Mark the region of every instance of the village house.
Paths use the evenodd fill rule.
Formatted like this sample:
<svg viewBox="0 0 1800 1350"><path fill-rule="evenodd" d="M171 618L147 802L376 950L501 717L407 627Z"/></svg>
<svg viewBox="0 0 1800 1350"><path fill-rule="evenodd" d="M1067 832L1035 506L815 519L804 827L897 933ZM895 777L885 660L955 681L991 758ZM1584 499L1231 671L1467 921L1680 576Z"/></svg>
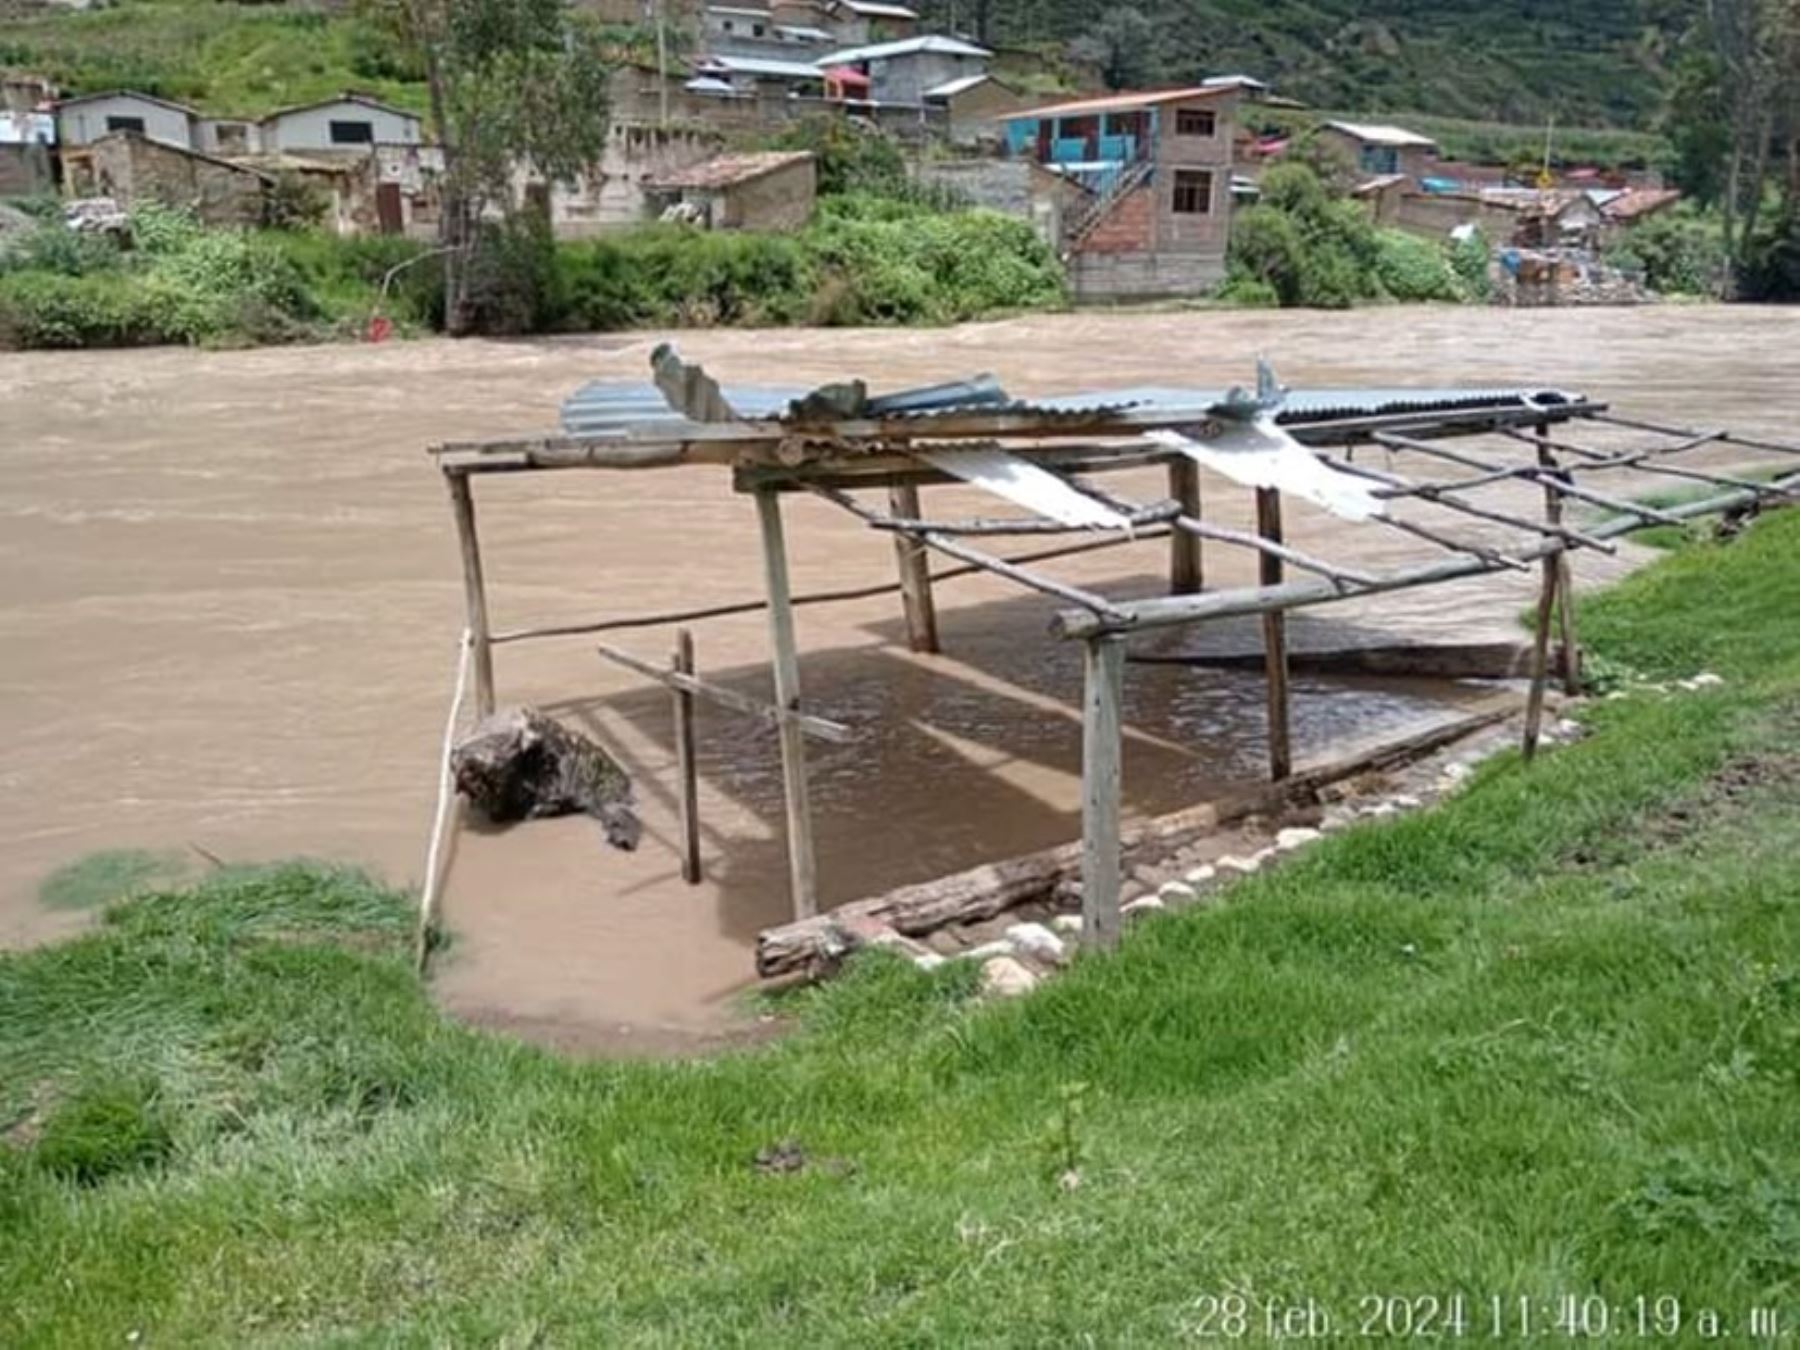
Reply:
<svg viewBox="0 0 1800 1350"><path fill-rule="evenodd" d="M132 90L115 90L60 100L55 106L58 142L66 148L82 147L112 132L133 132L158 142L189 148L195 147L195 124L199 116L195 110L182 104Z"/></svg>
<svg viewBox="0 0 1800 1350"><path fill-rule="evenodd" d="M1006 116L1007 149L1016 157L1035 161L1081 186L1084 203L1064 219L1060 244L1074 292L1081 298L1121 298L1199 294L1223 280L1230 228L1234 123L1239 94L1234 86L1199 87L1073 100Z"/></svg>
<svg viewBox="0 0 1800 1350"><path fill-rule="evenodd" d="M1439 146L1428 137L1393 125L1332 121L1324 124L1318 131L1319 142L1340 152L1360 174L1367 176L1403 174L1416 180L1425 177L1438 159Z"/></svg>
<svg viewBox="0 0 1800 1350"><path fill-rule="evenodd" d="M267 173L125 129L108 133L77 146L65 146L61 155L64 193L75 198L110 198L123 210L146 200L189 211L202 223L217 226L256 226L264 221L266 195L274 179Z"/></svg>
<svg viewBox="0 0 1800 1350"><path fill-rule="evenodd" d="M1023 106L1027 101L1020 91L988 74L976 74L963 76L924 91L923 102L925 108L943 113L945 135L954 143L965 147L998 137L999 117Z"/></svg>
<svg viewBox="0 0 1800 1350"><path fill-rule="evenodd" d="M867 80L866 99L878 103L923 107L927 93L967 78L985 74L992 54L984 48L947 36L929 35L864 46L845 48L821 57L817 63L841 85L852 82L846 76L860 76Z"/></svg>
<svg viewBox="0 0 1800 1350"><path fill-rule="evenodd" d="M689 168L662 174L645 181L644 188L652 212L670 214L714 230L794 231L804 227L812 213L816 198L816 162L810 151L770 151L719 156Z"/></svg>
<svg viewBox="0 0 1800 1350"><path fill-rule="evenodd" d="M373 145L420 145L423 125L419 116L359 93L347 92L335 97L277 110L258 122L257 149L263 153L328 150L365 152Z"/></svg>

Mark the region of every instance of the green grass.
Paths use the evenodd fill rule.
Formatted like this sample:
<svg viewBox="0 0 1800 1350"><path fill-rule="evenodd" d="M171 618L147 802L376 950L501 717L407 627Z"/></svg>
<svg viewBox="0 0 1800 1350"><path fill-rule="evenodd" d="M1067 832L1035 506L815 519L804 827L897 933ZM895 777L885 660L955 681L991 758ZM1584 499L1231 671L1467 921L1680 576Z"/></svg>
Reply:
<svg viewBox="0 0 1800 1350"><path fill-rule="evenodd" d="M194 889L126 902L91 936L0 961L0 1333L5 1346L156 1344L1162 1344L1199 1329L1209 1294L1320 1302L1353 1332L1362 1294L1675 1296L1737 1317L1759 1302L1800 1311L1800 715L1800 513L1781 513L1734 542L1685 549L1582 607L1583 634L1611 659L1657 675L1720 671L1722 689L1596 704L1590 738L1526 766L1507 755L1438 810L1348 832L1236 890L1229 905L1147 921L1112 958L1087 958L1027 1001L978 1007L966 968L929 977L882 958L794 1001L804 1028L775 1046L692 1064L576 1064L441 1020L408 970L408 900L354 874L303 867L212 874ZM790 1139L812 1162L784 1175L756 1169L757 1150ZM59 1132L83 1146L45 1158ZM1075 1153L1080 1185L1059 1181Z"/></svg>

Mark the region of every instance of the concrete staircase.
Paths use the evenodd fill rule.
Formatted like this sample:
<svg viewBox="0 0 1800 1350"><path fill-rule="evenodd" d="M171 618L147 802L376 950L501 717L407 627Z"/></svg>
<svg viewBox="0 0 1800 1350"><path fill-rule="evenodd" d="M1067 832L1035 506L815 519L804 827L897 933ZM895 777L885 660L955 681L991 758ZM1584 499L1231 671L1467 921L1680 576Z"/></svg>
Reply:
<svg viewBox="0 0 1800 1350"><path fill-rule="evenodd" d="M1065 234L1064 242L1065 254L1071 254L1088 246L1101 235L1105 226L1123 226L1130 230L1135 238L1139 227L1148 223L1150 207L1150 194L1140 191L1149 182L1155 161L1141 158L1111 175L1092 202L1088 203ZM1142 214L1143 221L1129 218ZM1119 233L1116 228L1104 233ZM1125 210L1128 204L1134 209Z"/></svg>

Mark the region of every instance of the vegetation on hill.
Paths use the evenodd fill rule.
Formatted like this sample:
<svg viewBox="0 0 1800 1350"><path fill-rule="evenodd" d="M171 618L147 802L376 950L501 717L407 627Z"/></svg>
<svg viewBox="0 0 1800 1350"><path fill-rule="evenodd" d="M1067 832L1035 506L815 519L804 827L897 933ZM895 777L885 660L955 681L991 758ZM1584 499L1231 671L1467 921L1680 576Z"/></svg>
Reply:
<svg viewBox="0 0 1800 1350"><path fill-rule="evenodd" d="M1552 113L1565 123L1644 127L1662 105L1671 47L1700 8L1698 0L1583 0L1567 4L1533 0L1285 0L1191 0L1178 4L1103 0L924 0L927 21L976 27L997 43L1067 51L1146 83L1182 83L1212 73L1247 72L1312 105L1376 111L1422 111L1460 118L1541 125Z"/></svg>
<svg viewBox="0 0 1800 1350"><path fill-rule="evenodd" d="M1633 693L1587 712L1593 736L1526 765L1507 755L1437 810L1340 834L1212 907L1152 918L1024 1001L978 1006L966 962L928 976L888 957L861 959L846 980L792 1001L803 1028L780 1044L697 1064L574 1063L442 1020L409 967L409 900L348 872L296 866L213 874L199 886L130 899L88 936L0 961L0 1342L17 1346L349 1341L418 1344L1161 1344L1180 1339L1264 1339L1263 1303L1317 1301L1346 1343L1371 1316L1378 1333L1437 1302L1440 1330L1461 1294L1465 1339L1520 1344L1516 1299L1542 1300L1539 1340L1590 1338L1580 1318L1609 1317L1615 1338L1700 1344L1696 1318L1711 1306L1741 1341L1749 1307L1794 1304L1800 1217L1800 968L1800 511L1761 520L1735 543L1693 545L1582 608L1582 631L1612 665L1662 676L1717 670L1726 685L1692 694Z"/></svg>

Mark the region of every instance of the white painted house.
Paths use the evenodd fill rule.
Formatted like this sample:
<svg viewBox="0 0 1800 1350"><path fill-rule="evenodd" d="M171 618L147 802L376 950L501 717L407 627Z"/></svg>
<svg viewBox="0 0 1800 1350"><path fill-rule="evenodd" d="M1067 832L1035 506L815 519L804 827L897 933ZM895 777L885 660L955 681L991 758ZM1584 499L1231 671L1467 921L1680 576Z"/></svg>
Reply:
<svg viewBox="0 0 1800 1350"><path fill-rule="evenodd" d="M132 90L116 90L61 100L55 106L58 140L66 147L81 147L118 130L136 132L150 139L188 149L193 148L198 116L193 108Z"/></svg>
<svg viewBox="0 0 1800 1350"><path fill-rule="evenodd" d="M327 150L365 150L374 145L419 145L422 140L422 122L418 116L364 95L348 93L335 98L279 110L260 120L260 149L263 153Z"/></svg>

